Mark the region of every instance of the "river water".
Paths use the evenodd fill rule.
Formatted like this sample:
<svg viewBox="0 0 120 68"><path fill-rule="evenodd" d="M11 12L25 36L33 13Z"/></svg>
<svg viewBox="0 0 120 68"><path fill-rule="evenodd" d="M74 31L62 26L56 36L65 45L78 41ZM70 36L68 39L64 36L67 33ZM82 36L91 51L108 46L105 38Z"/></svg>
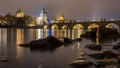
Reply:
<svg viewBox="0 0 120 68"><path fill-rule="evenodd" d="M0 68L73 68L69 63L73 61L83 53L92 53L94 52L88 49L84 49L84 46L88 44L94 43L98 43L98 42L99 41L93 41L90 39L85 39L85 38L80 42L75 42L66 47L64 46L62 46L58 48L54 51L51 52L47 51L32 51L28 48L20 47L19 44L26 43L27 43L33 40L44 38L50 35L52 35L58 38L66 37L74 39L76 38L80 38L80 35L85 33L85 30L83 29L69 30L71 29L63 30L59 30L61 29L55 30L50 29L52 30L45 29L47 30L39 29L12 29L1 28L0 31L0 59L4 59L4 58L8 60L7 62L1 61L0 62ZM104 45L105 44L117 44L120 40L105 40L105 39L101 42L99 42L100 44ZM107 47L106 50L109 50L109 47Z"/></svg>

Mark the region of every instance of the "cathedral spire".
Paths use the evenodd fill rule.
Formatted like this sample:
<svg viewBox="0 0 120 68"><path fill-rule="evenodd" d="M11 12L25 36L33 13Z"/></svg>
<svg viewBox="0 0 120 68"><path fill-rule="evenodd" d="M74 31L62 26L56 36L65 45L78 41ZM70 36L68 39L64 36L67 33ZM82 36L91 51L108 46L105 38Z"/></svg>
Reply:
<svg viewBox="0 0 120 68"><path fill-rule="evenodd" d="M63 12L62 13L60 19L61 20L65 20L65 18Z"/></svg>
<svg viewBox="0 0 120 68"><path fill-rule="evenodd" d="M42 11L44 14L48 14L47 13L45 9L44 7L42 10Z"/></svg>

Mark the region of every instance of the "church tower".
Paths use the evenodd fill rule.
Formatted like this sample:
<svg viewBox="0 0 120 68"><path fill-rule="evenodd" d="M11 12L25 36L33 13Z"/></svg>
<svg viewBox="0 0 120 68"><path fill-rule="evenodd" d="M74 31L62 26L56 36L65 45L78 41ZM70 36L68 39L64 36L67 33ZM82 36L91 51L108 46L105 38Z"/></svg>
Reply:
<svg viewBox="0 0 120 68"><path fill-rule="evenodd" d="M65 19L63 12L59 18L57 18L57 20L64 21Z"/></svg>
<svg viewBox="0 0 120 68"><path fill-rule="evenodd" d="M47 13L45 9L46 8L43 8L41 13L40 16L40 22L43 24L47 24Z"/></svg>
<svg viewBox="0 0 120 68"><path fill-rule="evenodd" d="M65 19L63 12L60 18L60 20L65 20Z"/></svg>
<svg viewBox="0 0 120 68"><path fill-rule="evenodd" d="M20 17L18 18L24 17L24 13L25 15L24 11L19 8L19 9L16 13L16 17Z"/></svg>

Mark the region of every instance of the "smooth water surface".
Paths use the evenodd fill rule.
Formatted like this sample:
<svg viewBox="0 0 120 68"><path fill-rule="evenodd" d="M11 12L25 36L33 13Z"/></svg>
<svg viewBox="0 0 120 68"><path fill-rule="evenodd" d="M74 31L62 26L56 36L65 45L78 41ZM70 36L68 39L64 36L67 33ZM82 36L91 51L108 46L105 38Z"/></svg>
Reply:
<svg viewBox="0 0 120 68"><path fill-rule="evenodd" d="M69 62L76 60L77 57L81 57L79 56L83 53L92 53L94 52L88 49L84 49L84 46L87 44L96 43L96 41L93 41L89 39L84 39L80 42L75 42L72 44L68 46L62 46L58 48L54 51L50 52L51 51L32 51L28 48L20 47L19 44L25 43L29 43L30 41L39 39L44 38L45 38L50 35L52 35L58 38L61 38L66 37L74 39L76 38L80 38L80 35L86 32L82 29L70 30L71 29L63 30L51 30L45 29L47 30L39 29L7 29L1 28L0 31L0 59L2 59L4 58L8 60L7 62L1 61L0 62L0 68L74 68L68 64L71 63ZM104 42L100 42L100 44L116 44L120 41L119 40L113 41L115 40L104 40ZM105 48L108 49L109 51L109 48Z"/></svg>

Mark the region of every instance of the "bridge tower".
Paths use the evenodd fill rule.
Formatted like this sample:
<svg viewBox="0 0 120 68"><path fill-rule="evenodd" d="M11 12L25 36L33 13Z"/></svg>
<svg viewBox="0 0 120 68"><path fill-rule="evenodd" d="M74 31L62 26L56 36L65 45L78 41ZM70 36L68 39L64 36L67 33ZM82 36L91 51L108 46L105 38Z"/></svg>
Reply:
<svg viewBox="0 0 120 68"><path fill-rule="evenodd" d="M40 23L43 24L47 24L47 13L45 9L46 8L43 8L41 13L40 16Z"/></svg>
<svg viewBox="0 0 120 68"><path fill-rule="evenodd" d="M57 19L57 20L64 21L65 19L63 12L62 12L61 16L58 18Z"/></svg>

